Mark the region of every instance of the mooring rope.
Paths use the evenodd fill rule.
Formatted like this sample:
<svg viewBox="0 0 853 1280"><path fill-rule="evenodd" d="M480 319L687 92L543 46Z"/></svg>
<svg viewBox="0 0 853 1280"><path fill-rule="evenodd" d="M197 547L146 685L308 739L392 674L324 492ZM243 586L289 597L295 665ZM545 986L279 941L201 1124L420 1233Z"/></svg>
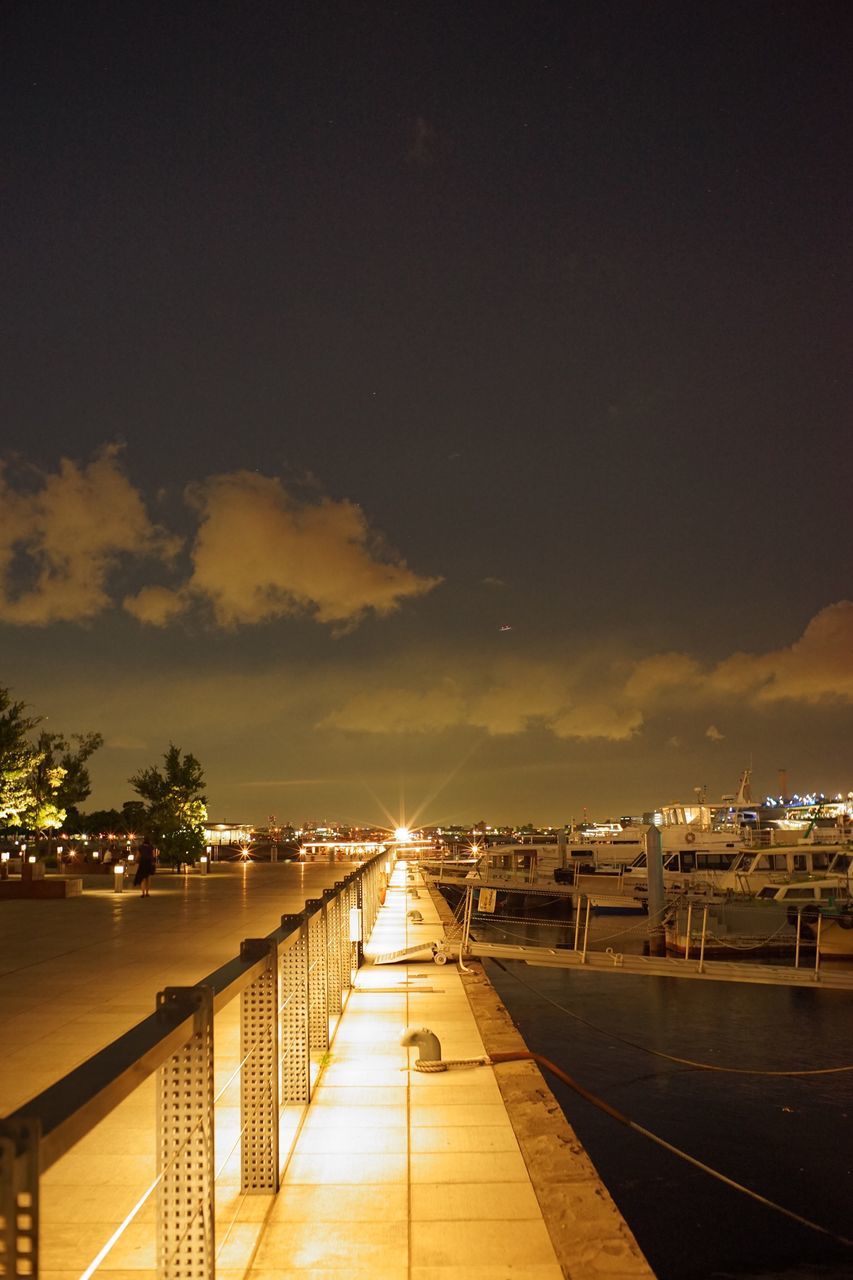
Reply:
<svg viewBox="0 0 853 1280"><path fill-rule="evenodd" d="M583 1086L550 1060L532 1051L497 1052L484 1057L468 1059L427 1061L418 1059L414 1069L424 1073L435 1073L454 1068L469 1068L485 1065L497 1066L508 1062L531 1061L549 1071L586 1101L619 1123L644 1137L708 1175L762 1205L813 1231L823 1235L848 1248L853 1248L853 1241L793 1211L729 1177L634 1121L607 1102Z"/></svg>
<svg viewBox="0 0 853 1280"><path fill-rule="evenodd" d="M776 1070L726 1066L697 1061L675 1055L635 1042L597 1025L556 1001L509 969L500 960L492 958L491 962L543 1001L599 1034L640 1051L683 1066L720 1073L776 1077L804 1077L844 1073L853 1071L853 1065L799 1070L794 1069Z"/></svg>

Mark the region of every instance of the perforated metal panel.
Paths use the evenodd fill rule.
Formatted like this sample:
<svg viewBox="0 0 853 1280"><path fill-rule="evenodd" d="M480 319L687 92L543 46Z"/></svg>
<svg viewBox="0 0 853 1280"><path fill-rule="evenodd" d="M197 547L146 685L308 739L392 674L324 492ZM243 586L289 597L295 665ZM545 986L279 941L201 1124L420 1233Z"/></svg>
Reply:
<svg viewBox="0 0 853 1280"><path fill-rule="evenodd" d="M241 946L241 957L251 959L266 953L268 968L241 992L240 1000L241 1052L241 1188L244 1193L268 1193L277 1191L279 1184L279 1101L278 978L276 944L268 939L248 939Z"/></svg>
<svg viewBox="0 0 853 1280"><path fill-rule="evenodd" d="M348 989L353 987L358 967L358 941L350 939L350 925L351 913L358 907L358 892L356 883L353 879L347 887L343 922L345 927L345 945L347 957L347 962L344 974L345 984Z"/></svg>
<svg viewBox="0 0 853 1280"><path fill-rule="evenodd" d="M38 1157L39 1129L37 1123L24 1121L0 1121L0 1276L5 1280L37 1279L39 1275L38 1243L39 1199Z"/></svg>
<svg viewBox="0 0 853 1280"><path fill-rule="evenodd" d="M285 1103L304 1103L310 1101L309 1003L308 994L308 925L303 922L296 940L282 948L280 962L282 996L281 1021L281 1034L282 1092Z"/></svg>
<svg viewBox="0 0 853 1280"><path fill-rule="evenodd" d="M194 1029L188 1042L158 1070L157 1130L158 1134L158 1169L162 1176L158 1189L158 1277L162 1280L214 1280L214 1147L213 1114L213 996L211 988L168 988L157 996L158 1009L171 1002L182 1002L194 1009Z"/></svg>
<svg viewBox="0 0 853 1280"><path fill-rule="evenodd" d="M336 894L327 901L326 910L328 962L328 1000L330 1017L335 1017L340 1014L342 1007L342 964L340 896Z"/></svg>
<svg viewBox="0 0 853 1280"><path fill-rule="evenodd" d="M326 945L326 907L309 916L308 933L308 950L309 964L308 987L309 1009L309 1042L311 1050L325 1052L329 1046L328 985L328 953Z"/></svg>

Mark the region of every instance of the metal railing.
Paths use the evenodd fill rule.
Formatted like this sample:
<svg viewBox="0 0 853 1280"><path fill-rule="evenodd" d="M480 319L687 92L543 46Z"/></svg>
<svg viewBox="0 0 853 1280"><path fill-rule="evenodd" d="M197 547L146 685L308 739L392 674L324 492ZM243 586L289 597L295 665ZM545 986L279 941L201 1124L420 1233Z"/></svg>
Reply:
<svg viewBox="0 0 853 1280"><path fill-rule="evenodd" d="M235 1072L240 1078L239 1129L241 1193L273 1194L279 1190L283 1159L280 1149L281 1116L285 1107L307 1108L314 1083L363 958L361 939L370 934L378 912L386 855L376 855L295 914L283 916L279 927L265 937L244 939L238 954L192 987L167 987L156 995L156 1011L0 1122L0 1276L5 1280L38 1279L40 1271L40 1197L42 1176L148 1079L155 1076L156 1177L121 1227L106 1241L82 1276L93 1276L129 1221L156 1190L157 1280L214 1280L216 1268L214 1122L214 1017L239 996L240 1049Z"/></svg>

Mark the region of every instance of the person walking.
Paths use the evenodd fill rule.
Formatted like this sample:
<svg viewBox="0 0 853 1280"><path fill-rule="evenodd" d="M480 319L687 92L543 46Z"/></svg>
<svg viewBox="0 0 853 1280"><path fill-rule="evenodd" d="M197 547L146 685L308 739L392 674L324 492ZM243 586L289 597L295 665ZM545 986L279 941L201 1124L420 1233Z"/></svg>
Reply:
<svg viewBox="0 0 853 1280"><path fill-rule="evenodd" d="M150 879L155 871L155 851L146 834L138 848L138 864L134 879L134 885L140 887L142 897L150 896Z"/></svg>

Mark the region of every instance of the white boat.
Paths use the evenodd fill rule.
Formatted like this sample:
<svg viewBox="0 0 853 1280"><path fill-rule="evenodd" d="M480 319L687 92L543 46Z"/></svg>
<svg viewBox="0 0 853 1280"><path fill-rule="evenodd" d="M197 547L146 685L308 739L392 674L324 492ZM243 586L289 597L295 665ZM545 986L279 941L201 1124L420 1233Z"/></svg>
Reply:
<svg viewBox="0 0 853 1280"><path fill-rule="evenodd" d="M828 877L850 884L853 879L853 850L838 846L793 844L765 849L753 849L742 852L729 869L718 877L715 887L722 891L730 891L742 894L757 894L767 886L779 886L791 881L808 877Z"/></svg>
<svg viewBox="0 0 853 1280"><path fill-rule="evenodd" d="M853 959L853 902L844 883L835 877L767 885L755 896L732 895L725 898L680 899L669 908L665 922L667 949L678 954L697 956L702 949L707 956L736 959L809 953L813 956L816 943L822 959Z"/></svg>

